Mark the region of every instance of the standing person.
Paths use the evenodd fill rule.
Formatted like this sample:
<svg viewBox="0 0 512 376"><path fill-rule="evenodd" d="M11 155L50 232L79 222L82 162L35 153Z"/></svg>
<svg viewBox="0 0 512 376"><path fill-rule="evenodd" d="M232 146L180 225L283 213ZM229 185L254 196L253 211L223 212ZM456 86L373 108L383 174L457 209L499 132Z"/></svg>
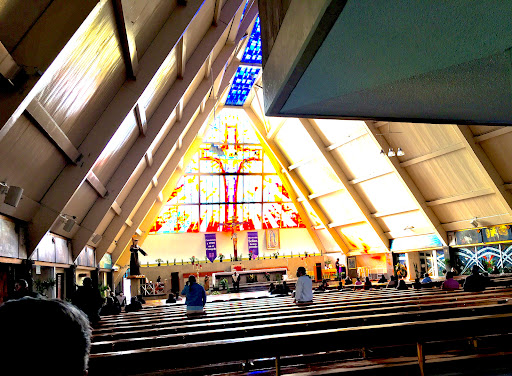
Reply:
<svg viewBox="0 0 512 376"><path fill-rule="evenodd" d="M240 286L240 279L241 277L236 269L232 275L233 291L235 292L239 292Z"/></svg>
<svg viewBox="0 0 512 376"><path fill-rule="evenodd" d="M296 285L296 290L294 296L294 302L301 303L312 302L313 298L312 287L312 281L310 277L306 275L306 269L303 267L299 267L296 274L298 278Z"/></svg>
<svg viewBox="0 0 512 376"><path fill-rule="evenodd" d="M338 280L341 280L340 267L339 257L338 259L337 257L335 264L336 271L337 275L336 276Z"/></svg>
<svg viewBox="0 0 512 376"><path fill-rule="evenodd" d="M207 274L204 279L204 287L205 291L209 291L210 285L209 277Z"/></svg>
<svg viewBox="0 0 512 376"><path fill-rule="evenodd" d="M487 283L487 278L480 274L480 268L475 264L472 268L472 274L466 277L464 285L464 291L475 292L481 291L485 290Z"/></svg>
<svg viewBox="0 0 512 376"><path fill-rule="evenodd" d="M103 303L103 299L100 292L98 288L93 286L92 279L86 276L83 281L83 285L78 287L77 291L73 294L72 299L72 303L83 311L88 317L92 325L94 325L100 320L99 311Z"/></svg>
<svg viewBox="0 0 512 376"><path fill-rule="evenodd" d="M204 307L206 303L206 294L204 288L196 282L196 278L194 275L190 275L187 283L181 294L186 296L187 314L188 315L200 314L204 313Z"/></svg>
<svg viewBox="0 0 512 376"><path fill-rule="evenodd" d="M142 255L146 256L148 255L143 249L138 246L138 239L133 238L132 240L132 244L130 248L131 257L130 258L130 275L140 275L140 267L138 255L139 251Z"/></svg>

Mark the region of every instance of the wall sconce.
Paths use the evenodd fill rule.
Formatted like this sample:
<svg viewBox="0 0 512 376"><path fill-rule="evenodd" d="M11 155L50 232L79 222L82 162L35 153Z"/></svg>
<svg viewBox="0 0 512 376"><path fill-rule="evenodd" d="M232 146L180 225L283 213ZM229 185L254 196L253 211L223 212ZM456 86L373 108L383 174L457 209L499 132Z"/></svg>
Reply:
<svg viewBox="0 0 512 376"><path fill-rule="evenodd" d="M0 194L4 194L5 195L4 202L6 204L15 207L17 207L22 197L22 196L24 189L20 187L16 186L9 186L4 182L0 182Z"/></svg>

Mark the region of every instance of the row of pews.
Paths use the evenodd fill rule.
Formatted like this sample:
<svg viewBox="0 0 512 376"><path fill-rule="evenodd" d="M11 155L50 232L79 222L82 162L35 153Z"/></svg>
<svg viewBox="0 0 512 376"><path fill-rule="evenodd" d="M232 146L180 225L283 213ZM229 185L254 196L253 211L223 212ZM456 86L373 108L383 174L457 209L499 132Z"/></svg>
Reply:
<svg viewBox="0 0 512 376"><path fill-rule="evenodd" d="M389 367L405 367L415 374L424 375L440 361L462 359L468 364L468 359L487 357L496 358L504 354L512 328L512 289L504 287L492 287L481 293L470 293L462 291L449 292L433 289L399 291L392 289L361 291L332 291L322 294L315 294L313 305L299 306L293 303L291 297L268 297L209 302L206 307L207 315L192 318L186 317L184 304L148 307L138 312L103 317L98 328L94 329L90 360L89 376L142 374L160 370L158 374L218 374L238 371L241 362L253 361L256 367L275 375L296 373L301 375L336 374L336 370L347 374L346 363L349 358L354 372L372 368L372 374L389 371ZM353 359L359 359L356 367ZM430 356L425 364L426 353Z"/></svg>

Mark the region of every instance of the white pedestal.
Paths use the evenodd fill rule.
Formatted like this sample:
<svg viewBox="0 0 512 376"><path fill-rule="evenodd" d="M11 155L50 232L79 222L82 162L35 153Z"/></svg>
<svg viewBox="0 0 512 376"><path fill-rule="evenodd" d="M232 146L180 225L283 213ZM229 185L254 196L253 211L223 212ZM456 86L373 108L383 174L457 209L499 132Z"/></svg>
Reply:
<svg viewBox="0 0 512 376"><path fill-rule="evenodd" d="M141 295L140 288L141 283L139 278L131 278L130 281L130 291L131 297L135 297L136 296Z"/></svg>

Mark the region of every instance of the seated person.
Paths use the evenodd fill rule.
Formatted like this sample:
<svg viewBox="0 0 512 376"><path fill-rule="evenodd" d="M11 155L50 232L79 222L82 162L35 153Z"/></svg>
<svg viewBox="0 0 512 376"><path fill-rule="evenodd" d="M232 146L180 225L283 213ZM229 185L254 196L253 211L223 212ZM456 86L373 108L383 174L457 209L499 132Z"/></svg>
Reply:
<svg viewBox="0 0 512 376"><path fill-rule="evenodd" d="M126 297L123 292L120 292L118 296L115 298L117 298L119 303L121 307L125 307L126 305Z"/></svg>
<svg viewBox="0 0 512 376"><path fill-rule="evenodd" d="M447 272L446 274L446 278L442 285L442 289L445 290L456 290L460 288L459 282L453 279L454 276L452 272Z"/></svg>
<svg viewBox="0 0 512 376"><path fill-rule="evenodd" d="M397 277L392 275L391 277L390 275L390 280L387 285L386 288L393 288L397 287Z"/></svg>
<svg viewBox="0 0 512 376"><path fill-rule="evenodd" d="M424 284L428 283L431 283L432 281L432 280L427 272L426 274L425 272L423 280L420 282Z"/></svg>
<svg viewBox="0 0 512 376"><path fill-rule="evenodd" d="M339 290L341 290L343 287L342 281L340 280L338 285L337 288Z"/></svg>
<svg viewBox="0 0 512 376"><path fill-rule="evenodd" d="M355 284L356 286L361 285L363 284L360 279L361 278L357 277L356 280Z"/></svg>
<svg viewBox="0 0 512 376"><path fill-rule="evenodd" d="M283 287L284 293L287 294L291 292L289 286L288 286L286 281L283 281L283 285L282 283Z"/></svg>
<svg viewBox="0 0 512 376"><path fill-rule="evenodd" d="M14 299L20 299L27 296L35 298L41 298L42 296L37 293L29 291L27 281L23 279L20 279L15 281L14 292L9 296L9 300Z"/></svg>
<svg viewBox="0 0 512 376"><path fill-rule="evenodd" d="M166 303L176 303L176 298L174 294L172 293L170 293L168 299L167 298Z"/></svg>
<svg viewBox="0 0 512 376"><path fill-rule="evenodd" d="M365 279L364 286L364 290L368 290L372 287L372 283L369 278L370 277L366 277Z"/></svg>
<svg viewBox="0 0 512 376"><path fill-rule="evenodd" d="M328 288L328 281L325 279L323 280L321 285L317 287L316 291L326 291Z"/></svg>
<svg viewBox="0 0 512 376"><path fill-rule="evenodd" d="M472 274L466 277L464 285L464 291L476 292L485 290L487 283L487 278L480 274L480 270L478 266L474 265L472 269Z"/></svg>
<svg viewBox="0 0 512 376"><path fill-rule="evenodd" d="M352 278L348 277L345 279L345 285L352 285L353 281L352 282Z"/></svg>
<svg viewBox="0 0 512 376"><path fill-rule="evenodd" d="M400 279L398 283L397 290L406 290L410 287L406 284L405 280L401 279Z"/></svg>
<svg viewBox="0 0 512 376"><path fill-rule="evenodd" d="M121 310L120 306L115 305L114 300L112 297L107 297L106 301L106 305L101 308L100 311L100 316L110 315L114 315L118 314L122 311Z"/></svg>
<svg viewBox="0 0 512 376"><path fill-rule="evenodd" d="M270 283L269 289L269 293L272 294L273 294L276 288L274 283Z"/></svg>
<svg viewBox="0 0 512 376"><path fill-rule="evenodd" d="M384 283L388 282L388 281L385 276L386 275L382 274L380 280L379 278L378 283Z"/></svg>
<svg viewBox="0 0 512 376"><path fill-rule="evenodd" d="M413 284L414 289L421 289L422 285L421 281L420 283L420 278L416 278Z"/></svg>
<svg viewBox="0 0 512 376"><path fill-rule="evenodd" d="M2 336L0 343L0 356L2 360L3 375L41 375L45 374L55 376L82 376L87 374L91 337L91 330L87 316L78 308L64 301L55 299L36 299L29 297L17 300L11 300L0 306L0 332ZM35 334L42 340L36 351L27 349Z"/></svg>
<svg viewBox="0 0 512 376"><path fill-rule="evenodd" d="M310 277L306 273L306 269L303 267L299 267L297 270L297 275L298 279L296 285L296 289L294 295L294 302L299 303L308 303L313 301L312 285L312 281Z"/></svg>
<svg viewBox="0 0 512 376"><path fill-rule="evenodd" d="M99 290L97 287L94 287L91 278L87 277L83 281L83 285L78 287L72 297L72 303L83 311L89 318L91 324L95 325L100 319L99 312L103 304L103 299Z"/></svg>
<svg viewBox="0 0 512 376"><path fill-rule="evenodd" d="M500 274L500 273L499 269L495 266L494 267L490 274Z"/></svg>
<svg viewBox="0 0 512 376"><path fill-rule="evenodd" d="M125 312L135 312L143 309L141 302L138 301L137 296L136 298L135 296L131 298L131 303L125 307Z"/></svg>

